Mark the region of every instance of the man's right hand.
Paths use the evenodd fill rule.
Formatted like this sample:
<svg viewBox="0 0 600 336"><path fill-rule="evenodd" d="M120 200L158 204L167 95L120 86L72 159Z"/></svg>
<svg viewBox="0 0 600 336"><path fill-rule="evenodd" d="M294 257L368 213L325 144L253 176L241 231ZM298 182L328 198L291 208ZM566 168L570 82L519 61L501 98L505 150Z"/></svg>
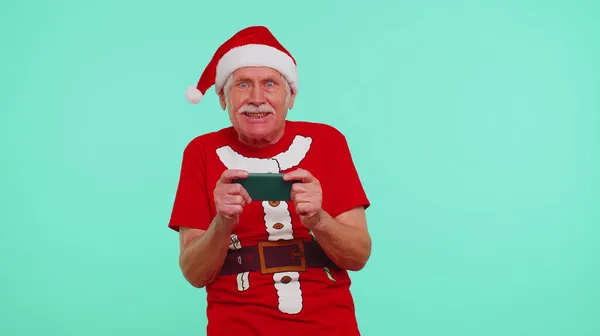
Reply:
<svg viewBox="0 0 600 336"><path fill-rule="evenodd" d="M248 178L248 172L243 170L232 170L225 170L216 185L214 192L214 198L217 216L221 217L223 224L227 226L228 229L232 229L238 223L239 215L242 213L244 206L252 201L246 190L238 183L231 183L235 179Z"/></svg>

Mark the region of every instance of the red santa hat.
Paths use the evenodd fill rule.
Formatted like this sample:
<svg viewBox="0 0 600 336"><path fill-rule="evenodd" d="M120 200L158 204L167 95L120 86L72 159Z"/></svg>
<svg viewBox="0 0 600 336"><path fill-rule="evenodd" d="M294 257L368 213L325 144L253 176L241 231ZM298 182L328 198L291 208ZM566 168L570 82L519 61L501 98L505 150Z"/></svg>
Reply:
<svg viewBox="0 0 600 336"><path fill-rule="evenodd" d="M285 78L294 92L298 91L298 77L295 59L278 41L270 31L265 26L253 26L241 30L220 46L203 72L197 84L188 88L185 93L186 98L190 103L198 104L208 89L214 84L217 94L221 91L228 76L236 70L242 67L255 66L270 67L280 72Z"/></svg>

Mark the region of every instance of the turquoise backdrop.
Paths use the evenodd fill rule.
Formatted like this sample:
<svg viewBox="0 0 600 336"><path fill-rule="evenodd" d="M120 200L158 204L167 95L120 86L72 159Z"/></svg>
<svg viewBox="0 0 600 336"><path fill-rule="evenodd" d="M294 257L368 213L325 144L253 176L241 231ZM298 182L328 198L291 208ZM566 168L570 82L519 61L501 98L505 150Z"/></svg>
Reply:
<svg viewBox="0 0 600 336"><path fill-rule="evenodd" d="M178 268L178 235L167 228L184 146L194 137L229 125L212 89L200 105L188 105L182 92L196 81L217 47L238 30L250 25L267 25L298 60L301 91L289 119L330 123L345 132L372 206L367 213L374 244L372 257L366 269L351 275L362 335L509 336L600 336L600 1L430 1L408 2L376 1L181 1L156 2L135 0L74 1L10 1L0 4L0 112L2 172L0 179L0 336L51 335L204 335L206 293L187 285Z"/></svg>

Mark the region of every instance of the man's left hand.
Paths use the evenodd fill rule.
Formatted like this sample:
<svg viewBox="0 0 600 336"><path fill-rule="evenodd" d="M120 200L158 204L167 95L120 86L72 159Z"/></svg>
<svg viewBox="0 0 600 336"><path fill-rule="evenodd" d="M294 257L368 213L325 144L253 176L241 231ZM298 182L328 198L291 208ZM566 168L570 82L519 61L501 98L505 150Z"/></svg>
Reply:
<svg viewBox="0 0 600 336"><path fill-rule="evenodd" d="M291 199L296 206L296 213L299 215L302 222L308 229L313 229L319 223L319 219L322 209L322 190L319 180L306 170L302 169L298 169L286 174L283 177L285 181L299 181L292 185Z"/></svg>

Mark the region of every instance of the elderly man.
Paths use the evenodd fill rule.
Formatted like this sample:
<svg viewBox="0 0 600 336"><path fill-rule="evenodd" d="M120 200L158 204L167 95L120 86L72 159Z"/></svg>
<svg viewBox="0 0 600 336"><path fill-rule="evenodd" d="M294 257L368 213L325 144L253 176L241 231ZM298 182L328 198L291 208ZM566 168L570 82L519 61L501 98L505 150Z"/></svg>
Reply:
<svg viewBox="0 0 600 336"><path fill-rule="evenodd" d="M345 137L333 127L319 123L286 121L287 111L293 107L298 89L296 61L267 28L258 26L243 29L228 40L218 49L197 83L185 92L189 102L198 103L209 88L214 84L222 109L228 111L232 126L196 137L186 146L169 226L180 234L180 264L184 277L193 286L207 289L207 335L360 335L351 294L348 272L362 270L370 256L371 242L367 229L365 211L369 204L351 157ZM237 180L247 178L250 173L282 173L285 181L293 181L289 200L254 200Z"/></svg>

